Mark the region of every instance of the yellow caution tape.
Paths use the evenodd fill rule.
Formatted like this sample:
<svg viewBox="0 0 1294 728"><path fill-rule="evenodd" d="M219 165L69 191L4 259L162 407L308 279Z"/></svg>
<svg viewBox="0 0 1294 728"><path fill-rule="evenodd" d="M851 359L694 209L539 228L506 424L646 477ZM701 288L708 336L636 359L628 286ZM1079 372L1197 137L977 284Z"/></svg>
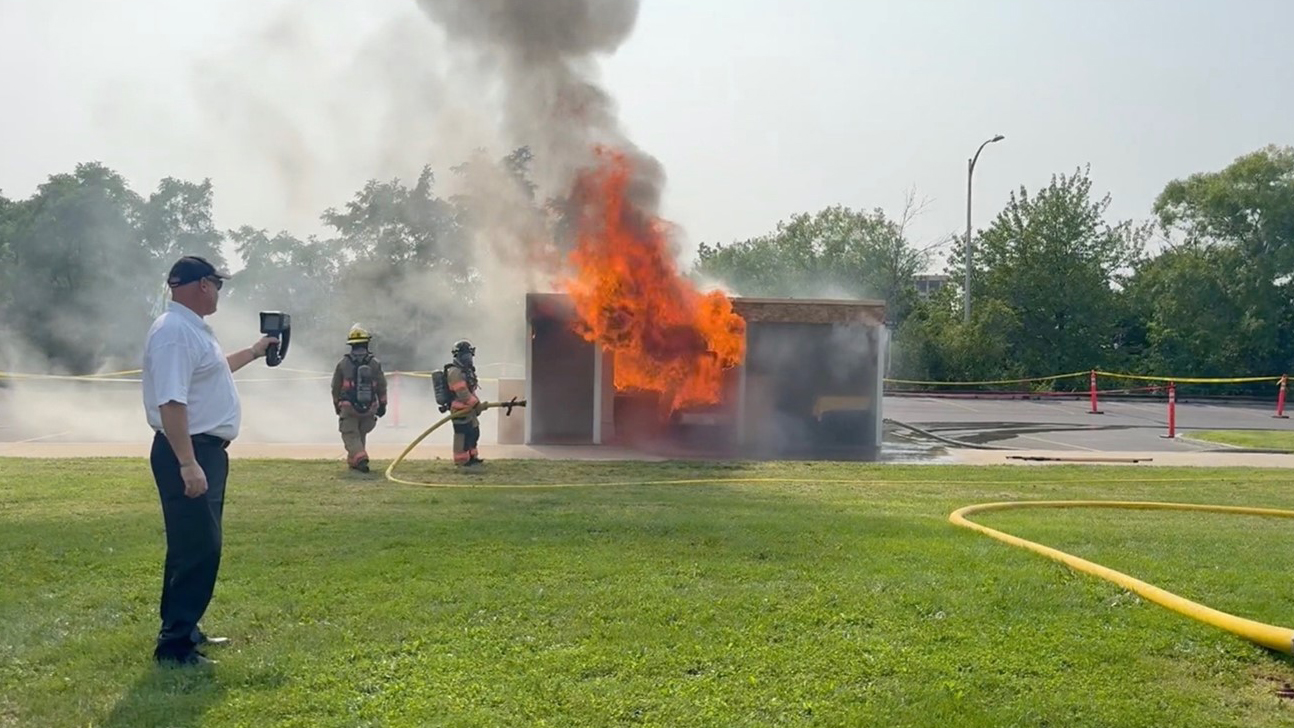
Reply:
<svg viewBox="0 0 1294 728"><path fill-rule="evenodd" d="M1090 375L1090 371L1078 372L1040 377L1012 379L970 381L928 381L895 379L885 378L885 383L933 386L963 386L1009 384L1016 384L1051 381L1073 378Z"/></svg>
<svg viewBox="0 0 1294 728"><path fill-rule="evenodd" d="M922 386L971 386L1021 384L1054 381L1089 376L1091 371L1085 371L1039 377L991 380L947 381L915 380L885 378L884 383ZM1097 376L1142 381L1209 384L1277 382L1283 380L1282 376L1211 378L1138 375L1097 371ZM140 380L121 377L141 374L143 370L133 369L107 373L84 375L62 375L12 372L0 372L0 378L44 380L127 382L136 382ZM278 371L310 375L310 379L329 378L332 373L314 370L279 367ZM432 371L420 370L416 371L391 371L386 376L405 376L419 378L431 378ZM498 381L504 377L479 378L479 381ZM283 377L274 381L289 381L293 378Z"/></svg>
<svg viewBox="0 0 1294 728"><path fill-rule="evenodd" d="M315 375L326 375L331 376L332 372L285 367L281 365L275 368L279 371Z"/></svg>
<svg viewBox="0 0 1294 728"><path fill-rule="evenodd" d="M281 383L307 381L327 381L331 379L331 376L302 376L298 377L258 377L254 378L246 377L235 377L234 381L238 383L261 383L270 382Z"/></svg>
<svg viewBox="0 0 1294 728"><path fill-rule="evenodd" d="M115 372L89 375L85 375L90 378L113 377L122 377L130 375L137 375L142 374L142 369L133 369L129 370L124 370Z"/></svg>
<svg viewBox="0 0 1294 728"><path fill-rule="evenodd" d="M1228 378L1170 377L1126 374L1098 371L1098 376L1144 381L1153 381L1179 383L1242 383L1265 382L1278 382L1283 378L1279 376L1240 377Z"/></svg>
<svg viewBox="0 0 1294 728"><path fill-rule="evenodd" d="M139 383L139 378L117 378L109 374L95 375L66 375L36 374L5 372L0 372L0 378L19 380L48 380L71 381L118 382L128 382ZM117 374L140 373L136 370L134 371L122 372Z"/></svg>
<svg viewBox="0 0 1294 728"><path fill-rule="evenodd" d="M140 378L120 378L112 375L117 374L140 374L142 370L131 370L109 374L89 375L61 375L7 372L0 372L0 379L27 380L77 381L84 382L140 383ZM235 377L235 381L241 383L273 382L316 381L331 379L331 374L300 369L280 369L280 371L292 372L305 376L261 377L257 378ZM429 377L429 373L394 371L387 374L388 377L400 376ZM498 378L478 378L479 382L497 382Z"/></svg>

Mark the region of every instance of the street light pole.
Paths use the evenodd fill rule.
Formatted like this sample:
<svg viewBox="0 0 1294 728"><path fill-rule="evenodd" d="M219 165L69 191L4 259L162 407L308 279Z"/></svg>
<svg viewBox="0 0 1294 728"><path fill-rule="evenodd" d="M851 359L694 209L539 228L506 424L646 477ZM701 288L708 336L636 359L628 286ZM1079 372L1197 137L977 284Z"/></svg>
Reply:
<svg viewBox="0 0 1294 728"><path fill-rule="evenodd" d="M1003 140L1004 136L999 134L981 144L974 157L968 160L967 195L965 250L964 311L964 322L969 324L970 318L972 254L971 239L972 234L971 219L972 209L971 204L973 171L980 153L986 145Z"/></svg>

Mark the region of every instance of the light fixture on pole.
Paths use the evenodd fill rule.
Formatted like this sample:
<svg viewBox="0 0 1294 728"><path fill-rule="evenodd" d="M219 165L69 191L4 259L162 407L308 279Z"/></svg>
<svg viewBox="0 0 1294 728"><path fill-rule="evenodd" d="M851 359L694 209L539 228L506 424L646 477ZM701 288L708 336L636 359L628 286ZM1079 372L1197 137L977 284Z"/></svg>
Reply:
<svg viewBox="0 0 1294 728"><path fill-rule="evenodd" d="M1004 136L999 134L981 144L974 157L968 160L967 195L966 226L964 258L965 271L964 290L964 321L969 324L970 316L972 255L971 242L972 231L971 222L971 211L972 181L974 168L980 154L986 145L1003 140Z"/></svg>

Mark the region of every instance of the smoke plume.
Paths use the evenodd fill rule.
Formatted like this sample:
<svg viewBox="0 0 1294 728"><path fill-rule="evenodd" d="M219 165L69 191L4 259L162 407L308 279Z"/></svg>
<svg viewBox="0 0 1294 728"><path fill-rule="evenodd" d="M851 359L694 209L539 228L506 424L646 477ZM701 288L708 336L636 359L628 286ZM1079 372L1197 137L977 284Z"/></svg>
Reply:
<svg viewBox="0 0 1294 728"><path fill-rule="evenodd" d="M531 147L535 157L534 175L541 195L560 199L569 194L581 170L598 165L594 150L599 146L612 148L628 156L633 173L628 192L630 202L644 215L653 216L657 212L665 179L662 165L631 142L621 128L613 98L599 85L595 55L612 53L630 36L638 15L639 0L419 0L419 6L440 26L464 63L464 69L479 81L482 94L495 103L505 144Z"/></svg>
<svg viewBox="0 0 1294 728"><path fill-rule="evenodd" d="M384 306L416 318L449 312L451 324L433 328L413 345L423 369L442 364L454 339L469 338L476 342L484 376L518 376L524 350L524 293L549 288L574 237L554 233L544 203L567 204L581 170L594 166L597 145L614 148L633 162L626 196L643 216L655 216L665 178L661 166L625 137L613 100L597 79L597 57L616 51L631 34L638 16L637 0L420 0L395 17L379 12L338 43L340 1L290 0L279 5L270 22L242 28L233 42L191 64L181 96L155 93L164 76L127 78L104 93L94 112L116 148L166 158L170 175L214 181L220 228L244 225L306 237L330 234L318 222L324 208L341 208L366 181L398 179L411 186L424 164L436 171L435 194L460 200L471 219L468 257L479 294L472 310L431 271L390 271L402 282ZM58 435L61 440L143 439L146 435L136 384L45 381L12 382L0 394L0 412L13 440ZM283 372L253 367L239 373L245 408L243 437L251 441L339 442L325 380L309 377L288 385ZM267 294L257 298L239 297L237 279L211 322L227 350L239 348L256 339L256 310L335 305L328 300L304 302L290 294L300 274L295 262L261 283ZM298 333L285 367L328 373L345 349L345 330ZM436 416L425 381L405 380L404 426L423 424ZM493 161L524 145L532 152L529 190L494 164L461 164L479 154ZM59 372L53 364L15 355L17 370ZM99 369L132 369L139 361L114 361ZM103 310L118 310L120 301L100 300ZM148 325L135 317L140 343ZM374 344L380 357L384 341L380 329ZM394 430L386 438L398 441L407 433Z"/></svg>

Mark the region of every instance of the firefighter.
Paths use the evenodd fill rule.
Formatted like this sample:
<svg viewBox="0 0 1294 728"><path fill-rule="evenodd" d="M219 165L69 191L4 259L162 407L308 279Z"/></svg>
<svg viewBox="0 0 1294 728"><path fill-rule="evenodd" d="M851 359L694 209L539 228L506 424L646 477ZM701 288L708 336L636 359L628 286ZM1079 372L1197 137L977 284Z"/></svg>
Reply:
<svg viewBox="0 0 1294 728"><path fill-rule="evenodd" d="M347 454L347 463L350 468L365 473L369 472L369 457L366 451L366 437L375 427L377 419L385 415L387 403L387 385L380 361L368 350L372 335L357 322L349 331L347 342L352 348L338 363L333 376L331 389L335 412L339 417L339 429Z"/></svg>
<svg viewBox="0 0 1294 728"><path fill-rule="evenodd" d="M479 458L477 449L480 433L479 417L483 404L477 395L478 381L474 365L475 349L468 340L460 340L452 347L452 360L445 368L445 378L451 398L450 409L452 414L466 413L452 420L454 430L453 455L456 466L469 467L483 464L483 460Z"/></svg>

